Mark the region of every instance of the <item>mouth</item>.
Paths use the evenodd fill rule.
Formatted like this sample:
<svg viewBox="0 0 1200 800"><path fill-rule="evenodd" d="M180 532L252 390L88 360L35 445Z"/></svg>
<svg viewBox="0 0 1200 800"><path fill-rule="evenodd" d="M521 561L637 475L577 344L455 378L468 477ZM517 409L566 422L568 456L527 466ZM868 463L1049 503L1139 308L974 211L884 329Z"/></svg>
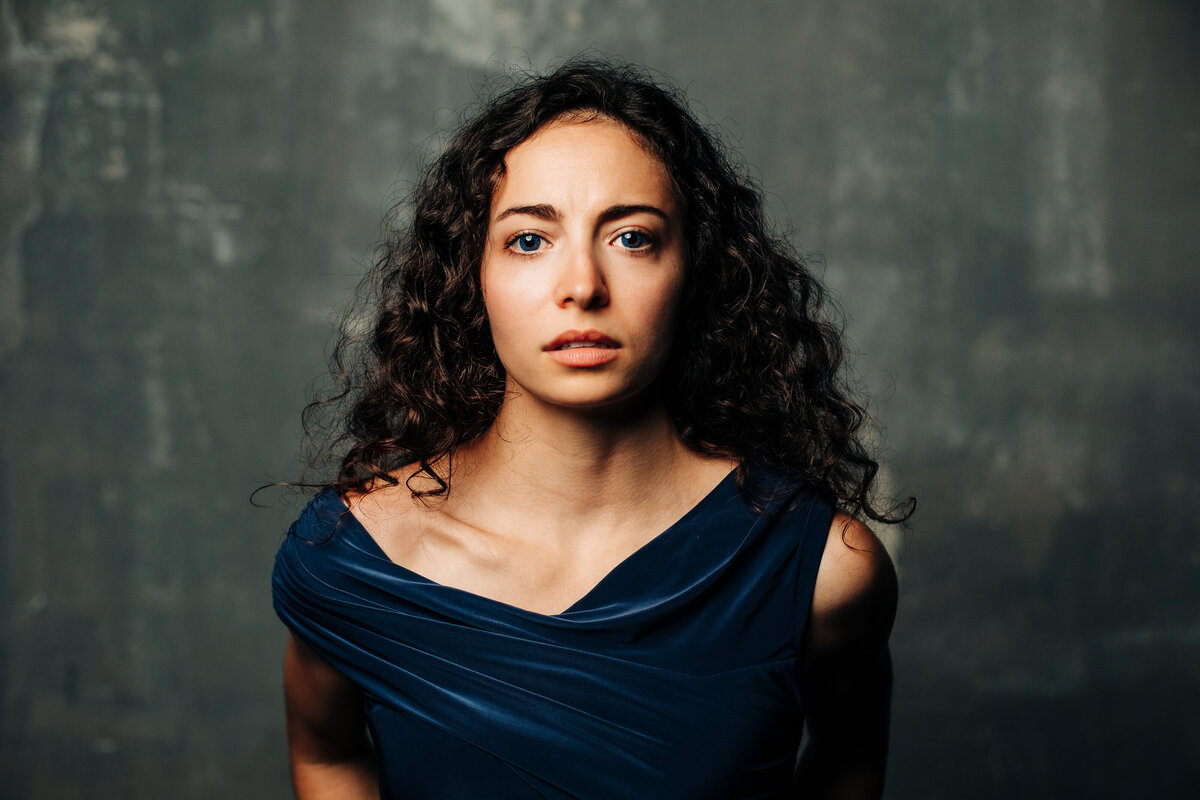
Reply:
<svg viewBox="0 0 1200 800"><path fill-rule="evenodd" d="M601 349L616 349L621 346L610 337L598 331L593 330L581 331L570 330L561 334L543 349L547 351L556 351L588 348Z"/></svg>

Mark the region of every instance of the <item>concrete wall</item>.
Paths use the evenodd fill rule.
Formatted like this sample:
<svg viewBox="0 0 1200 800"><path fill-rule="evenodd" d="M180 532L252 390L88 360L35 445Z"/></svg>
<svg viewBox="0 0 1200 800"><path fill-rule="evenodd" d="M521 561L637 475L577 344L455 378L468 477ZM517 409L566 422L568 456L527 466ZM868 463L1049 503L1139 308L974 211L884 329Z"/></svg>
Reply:
<svg viewBox="0 0 1200 800"><path fill-rule="evenodd" d="M861 374L890 433L891 482L921 499L912 530L892 537L902 572L902 606L894 641L897 677L890 798L1192 797L1200 782L1200 473L1195 464L1200 413L1200 345L1195 314L1200 278L1200 12L1193 2L851 2L374 0L197 2L0 0L0 794L13 798L287 797L278 670L284 634L269 608L270 559L295 507L255 510L246 501L256 484L297 474L298 412L323 364L332 308L347 298L377 238L381 211L408 186L433 134L454 122L482 78L515 63L540 67L593 46L672 75L740 147L799 244L827 255L827 281L843 295Z"/></svg>

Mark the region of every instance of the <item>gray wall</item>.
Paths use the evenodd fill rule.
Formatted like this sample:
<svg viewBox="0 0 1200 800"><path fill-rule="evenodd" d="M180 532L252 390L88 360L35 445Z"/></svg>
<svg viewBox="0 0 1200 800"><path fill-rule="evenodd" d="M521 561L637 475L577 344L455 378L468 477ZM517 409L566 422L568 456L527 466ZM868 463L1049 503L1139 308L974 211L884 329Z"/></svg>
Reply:
<svg viewBox="0 0 1200 800"><path fill-rule="evenodd" d="M299 409L323 364L332 308L347 298L378 236L381 211L406 188L434 133L453 124L480 79L514 62L542 66L591 46L653 66L683 83L704 113L737 141L799 245L825 253L828 279L847 307L861 375L890 434L889 481L921 499L911 530L887 535L898 554L904 594L894 642L897 676L890 798L1184 797L1200 785L1200 472L1195 465L1200 387L1196 302L1200 279L1200 12L1194 2L787 2L524 0L149 2L0 2L0 693L0 793L9 798L287 796L278 670L284 635L269 606L271 556L295 506L253 510L246 497L259 482L295 476Z"/></svg>

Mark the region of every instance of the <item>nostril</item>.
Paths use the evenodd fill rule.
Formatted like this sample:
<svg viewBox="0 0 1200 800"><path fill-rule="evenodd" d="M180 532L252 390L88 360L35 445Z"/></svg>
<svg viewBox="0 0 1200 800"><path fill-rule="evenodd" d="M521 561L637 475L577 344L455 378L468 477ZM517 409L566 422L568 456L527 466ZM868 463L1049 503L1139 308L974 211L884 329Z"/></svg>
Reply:
<svg viewBox="0 0 1200 800"><path fill-rule="evenodd" d="M585 277L576 276L574 281L566 280L563 284L559 293L559 305L565 305L572 303L584 308L590 308L605 305L608 301L608 291L602 279L597 274Z"/></svg>

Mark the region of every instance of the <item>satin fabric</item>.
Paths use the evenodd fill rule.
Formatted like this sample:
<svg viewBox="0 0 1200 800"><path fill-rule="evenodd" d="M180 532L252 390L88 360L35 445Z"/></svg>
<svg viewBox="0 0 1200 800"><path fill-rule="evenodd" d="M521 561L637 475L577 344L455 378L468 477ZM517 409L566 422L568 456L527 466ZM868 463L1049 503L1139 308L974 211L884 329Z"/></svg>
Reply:
<svg viewBox="0 0 1200 800"><path fill-rule="evenodd" d="M277 555L272 590L276 611L291 631L362 688L385 798L639 798L735 799L785 798L804 719L799 673L800 645L832 511L803 488L770 501L771 516L756 515L742 497L732 473L685 516L618 565L586 595L561 614L543 615L432 581L390 561L332 489L315 496L288 533Z"/></svg>

